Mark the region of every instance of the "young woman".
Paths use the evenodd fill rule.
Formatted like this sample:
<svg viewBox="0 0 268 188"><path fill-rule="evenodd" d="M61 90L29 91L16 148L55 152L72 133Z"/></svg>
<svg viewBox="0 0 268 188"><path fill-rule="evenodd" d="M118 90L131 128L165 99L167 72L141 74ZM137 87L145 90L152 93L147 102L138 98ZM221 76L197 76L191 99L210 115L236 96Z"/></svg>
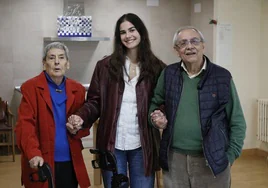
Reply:
<svg viewBox="0 0 268 188"><path fill-rule="evenodd" d="M147 29L141 19L136 14L128 13L120 17L116 24L114 40L114 50L111 55L99 61L96 65L87 96L87 101L81 109L69 118L68 129L74 133L83 127L90 127L100 117L97 133L97 149L112 151L115 155L117 161L118 173L129 174L130 184L131 188L154 188L154 172L158 164L154 163L156 159L153 141L155 128L148 126L147 118L149 103L158 77L165 64L155 56L151 50L150 42ZM110 188L112 172L103 171L104 184L106 188Z"/></svg>

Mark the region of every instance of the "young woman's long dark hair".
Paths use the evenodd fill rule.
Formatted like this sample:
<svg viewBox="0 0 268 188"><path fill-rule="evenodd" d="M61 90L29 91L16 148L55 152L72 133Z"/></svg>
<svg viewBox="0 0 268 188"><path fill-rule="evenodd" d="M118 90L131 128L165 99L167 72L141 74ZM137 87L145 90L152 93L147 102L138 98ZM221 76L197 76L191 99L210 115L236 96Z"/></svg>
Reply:
<svg viewBox="0 0 268 188"><path fill-rule="evenodd" d="M109 67L110 76L116 80L123 79L123 67L125 63L127 53L127 49L121 41L120 34L120 26L122 22L127 21L133 24L136 29L140 35L141 39L140 44L139 42L138 48L137 61L140 62L140 78L147 78L154 82L158 76L164 65L163 62L158 59L153 53L151 49L151 45L148 32L142 20L136 15L132 13L127 13L129 14L125 14L119 18L116 24L114 38L114 50L111 56L110 69Z"/></svg>

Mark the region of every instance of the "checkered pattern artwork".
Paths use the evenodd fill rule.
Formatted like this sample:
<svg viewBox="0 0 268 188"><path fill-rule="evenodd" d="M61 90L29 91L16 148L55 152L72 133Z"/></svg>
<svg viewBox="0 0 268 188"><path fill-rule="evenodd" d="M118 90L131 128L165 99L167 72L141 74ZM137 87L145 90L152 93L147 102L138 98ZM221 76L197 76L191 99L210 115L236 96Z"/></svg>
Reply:
<svg viewBox="0 0 268 188"><path fill-rule="evenodd" d="M92 33L92 20L91 16L58 16L57 21L57 32L59 37L91 37Z"/></svg>

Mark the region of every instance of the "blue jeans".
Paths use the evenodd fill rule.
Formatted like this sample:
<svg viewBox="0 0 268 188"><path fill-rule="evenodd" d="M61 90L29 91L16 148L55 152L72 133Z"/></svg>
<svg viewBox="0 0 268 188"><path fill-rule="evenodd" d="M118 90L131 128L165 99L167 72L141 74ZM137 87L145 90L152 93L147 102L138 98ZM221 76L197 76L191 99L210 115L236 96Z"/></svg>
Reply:
<svg viewBox="0 0 268 188"><path fill-rule="evenodd" d="M147 177L143 174L145 174L143 158L143 153L141 148L138 148L138 149L122 151L122 150L115 149L114 154L116 158L117 162L118 175L119 174L123 174L127 176L128 172L129 169L129 182L130 188L153 188L154 186L154 173L150 176ZM108 171L102 171L103 179L105 188L111 188L111 182L112 172ZM122 186L125 187L127 186Z"/></svg>

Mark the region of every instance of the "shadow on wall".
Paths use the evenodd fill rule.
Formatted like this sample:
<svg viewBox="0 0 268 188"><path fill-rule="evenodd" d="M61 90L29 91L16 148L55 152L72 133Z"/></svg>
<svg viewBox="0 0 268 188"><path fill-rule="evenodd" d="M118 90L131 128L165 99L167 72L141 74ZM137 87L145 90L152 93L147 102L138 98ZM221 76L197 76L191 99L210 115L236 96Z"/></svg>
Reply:
<svg viewBox="0 0 268 188"><path fill-rule="evenodd" d="M14 123L13 121L14 125L13 125L15 128L17 120L18 116L18 107L19 107L22 96L20 92L21 91L17 91L19 90L14 89L13 95L11 99L11 101L9 105L10 105L10 109L12 113L14 116ZM16 142L16 134L15 136L15 144Z"/></svg>
<svg viewBox="0 0 268 188"><path fill-rule="evenodd" d="M14 116L14 124L16 123L18 114L18 107L19 107L22 96L20 92L21 91L19 91L15 89L13 93L13 95L11 99L10 105L10 109Z"/></svg>

